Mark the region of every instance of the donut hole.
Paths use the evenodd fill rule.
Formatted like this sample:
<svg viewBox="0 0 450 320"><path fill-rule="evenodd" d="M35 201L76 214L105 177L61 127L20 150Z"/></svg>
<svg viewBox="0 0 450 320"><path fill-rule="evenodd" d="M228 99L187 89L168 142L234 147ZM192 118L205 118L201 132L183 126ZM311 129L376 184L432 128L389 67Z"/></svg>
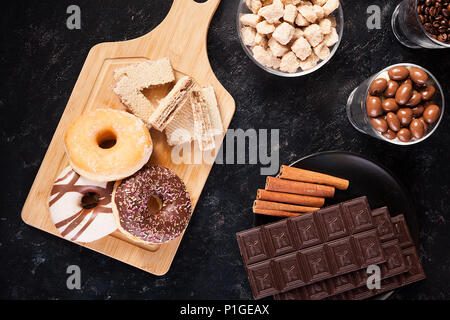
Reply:
<svg viewBox="0 0 450 320"><path fill-rule="evenodd" d="M149 199L147 205L149 213L154 214L156 214L160 212L163 206L163 202L162 201L158 196L152 195Z"/></svg>
<svg viewBox="0 0 450 320"><path fill-rule="evenodd" d="M81 205L83 209L87 209L87 210L95 208L98 204L99 202L99 198L100 198L98 194L94 192L89 192L85 194L84 194L81 200Z"/></svg>
<svg viewBox="0 0 450 320"><path fill-rule="evenodd" d="M117 137L115 133L111 130L105 130L101 132L100 132L97 137L97 143L100 148L105 149L109 149L113 147L117 142Z"/></svg>

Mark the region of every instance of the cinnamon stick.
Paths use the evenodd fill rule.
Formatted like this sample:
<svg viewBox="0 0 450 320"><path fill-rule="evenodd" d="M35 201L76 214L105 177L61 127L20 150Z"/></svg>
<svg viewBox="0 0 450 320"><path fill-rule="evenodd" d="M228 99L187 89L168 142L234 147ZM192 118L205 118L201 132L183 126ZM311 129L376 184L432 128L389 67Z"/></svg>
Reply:
<svg viewBox="0 0 450 320"><path fill-rule="evenodd" d="M291 193L311 196L331 198L333 197L335 192L335 188L330 186L326 186L317 184L308 183L282 179L273 177L267 177L265 189L271 191Z"/></svg>
<svg viewBox="0 0 450 320"><path fill-rule="evenodd" d="M268 201L285 203L301 205L312 207L323 207L325 200L323 197L316 197L300 195L293 194L281 192L275 192L262 189L258 189L257 194L257 200L263 200Z"/></svg>
<svg viewBox="0 0 450 320"><path fill-rule="evenodd" d="M281 217L293 217L302 215L302 213L298 213L283 211L276 210L258 209L253 209L253 212L256 214L266 215L270 216Z"/></svg>
<svg viewBox="0 0 450 320"><path fill-rule="evenodd" d="M340 190L346 190L349 185L349 181L345 179L338 178L333 176L312 171L282 165L280 169L280 178L285 179L298 181L312 183L322 184L335 187Z"/></svg>
<svg viewBox="0 0 450 320"><path fill-rule="evenodd" d="M311 207L301 206L289 204L274 202L259 200L255 200L254 202L253 209L269 210L286 211L290 212L303 213L311 212L319 210L321 208Z"/></svg>

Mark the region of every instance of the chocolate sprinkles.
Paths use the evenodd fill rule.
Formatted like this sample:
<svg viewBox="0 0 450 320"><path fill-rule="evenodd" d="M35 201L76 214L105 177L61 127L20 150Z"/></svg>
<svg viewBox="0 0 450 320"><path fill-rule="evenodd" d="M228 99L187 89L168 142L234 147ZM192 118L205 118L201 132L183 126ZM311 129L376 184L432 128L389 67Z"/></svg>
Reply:
<svg viewBox="0 0 450 320"><path fill-rule="evenodd" d="M123 180L117 187L115 191L114 201L118 212L121 227L124 231L145 242L154 243L164 243L180 236L187 226L192 214L192 210L190 198L183 181L171 170L162 166L156 165L151 165L143 168L134 175ZM161 199L162 207L158 212L151 212L148 205L153 196Z"/></svg>

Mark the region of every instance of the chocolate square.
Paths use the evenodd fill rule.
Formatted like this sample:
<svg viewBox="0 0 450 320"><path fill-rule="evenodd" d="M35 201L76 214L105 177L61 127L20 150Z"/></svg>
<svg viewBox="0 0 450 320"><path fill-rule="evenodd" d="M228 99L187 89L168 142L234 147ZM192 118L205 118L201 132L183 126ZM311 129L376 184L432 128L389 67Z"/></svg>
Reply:
<svg viewBox="0 0 450 320"><path fill-rule="evenodd" d="M318 281L332 276L331 264L328 260L326 251L324 250L324 246L317 246L312 248L303 250L299 253L300 261L303 261L304 266L308 273L309 277L309 281Z"/></svg>
<svg viewBox="0 0 450 320"><path fill-rule="evenodd" d="M278 272L281 283L280 288L282 291L291 289L297 287L305 282L305 276L302 271L302 269L297 257L297 253L293 253L274 259L274 263Z"/></svg>
<svg viewBox="0 0 450 320"><path fill-rule="evenodd" d="M292 236L288 227L288 220L283 220L276 223L273 223L263 227L265 232L265 235L271 251L271 256L279 256L291 252L295 250L294 241Z"/></svg>
<svg viewBox="0 0 450 320"><path fill-rule="evenodd" d="M384 254L383 254L376 230L370 230L368 231L354 235L353 238L357 248L359 251L360 263L361 267L366 267L372 264L376 264L381 262L385 262Z"/></svg>
<svg viewBox="0 0 450 320"><path fill-rule="evenodd" d="M292 228L295 232L299 248L303 248L312 246L323 242L319 225L314 217L315 215L308 214L308 215L299 216L291 219L290 220Z"/></svg>
<svg viewBox="0 0 450 320"><path fill-rule="evenodd" d="M250 264L254 263L270 258L264 243L264 237L263 232L261 228L252 229L238 233L237 236L238 241L245 264Z"/></svg>
<svg viewBox="0 0 450 320"><path fill-rule="evenodd" d="M270 262L266 261L248 267L248 273L250 280L250 282L255 299L269 295L277 294L278 292L276 285L279 281L277 275Z"/></svg>
<svg viewBox="0 0 450 320"><path fill-rule="evenodd" d="M391 277L400 273L406 270L406 266L402 254L400 247L398 245L398 240L393 240L382 244L382 248L384 255L387 261L381 265L382 277L385 278Z"/></svg>
<svg viewBox="0 0 450 320"><path fill-rule="evenodd" d="M357 233L371 229L374 225L369 205L366 197L361 197L342 203L341 205L347 218L348 227L352 234Z"/></svg>
<svg viewBox="0 0 450 320"><path fill-rule="evenodd" d="M338 240L336 240L330 243L326 244L330 253L331 253L330 257L334 260L334 265L336 269L336 274L341 274L349 272L354 270L359 269L359 265L358 260L356 254L356 250L353 245L349 237Z"/></svg>
<svg viewBox="0 0 450 320"><path fill-rule="evenodd" d="M329 241L337 239L349 235L347 228L344 222L344 217L342 209L339 205L335 205L322 209L317 212L317 216L322 226L322 230L324 231L325 241Z"/></svg>

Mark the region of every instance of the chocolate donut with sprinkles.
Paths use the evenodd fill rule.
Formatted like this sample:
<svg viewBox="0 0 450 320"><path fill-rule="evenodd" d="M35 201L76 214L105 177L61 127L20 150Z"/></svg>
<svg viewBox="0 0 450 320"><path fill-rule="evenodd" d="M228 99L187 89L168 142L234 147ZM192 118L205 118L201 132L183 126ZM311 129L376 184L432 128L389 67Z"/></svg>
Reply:
<svg viewBox="0 0 450 320"><path fill-rule="evenodd" d="M161 244L179 237L185 230L190 220L192 213L190 197L185 185L181 179L171 170L165 167L158 165L149 165L143 167L140 171L129 177L115 183L113 193L113 211L118 229L129 238L135 241L147 244Z"/></svg>

